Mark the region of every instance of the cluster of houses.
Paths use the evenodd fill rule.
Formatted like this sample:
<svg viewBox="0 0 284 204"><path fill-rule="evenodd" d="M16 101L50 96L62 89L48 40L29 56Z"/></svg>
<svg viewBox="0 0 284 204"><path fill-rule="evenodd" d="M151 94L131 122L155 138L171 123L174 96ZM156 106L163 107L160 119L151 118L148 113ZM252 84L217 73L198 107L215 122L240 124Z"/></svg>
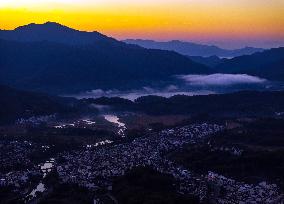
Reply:
<svg viewBox="0 0 284 204"><path fill-rule="evenodd" d="M3 140L1 141L0 142L0 154L1 152L0 159L0 163L1 171L2 173L11 170L20 169L23 167L28 168L32 166L33 166L33 164L29 157L29 156L37 147L30 142L26 141L22 142L18 141L7 141Z"/></svg>
<svg viewBox="0 0 284 204"><path fill-rule="evenodd" d="M251 184L247 184L243 182L238 182L232 179L227 178L221 175L219 175L213 172L209 172L207 178L209 183L212 184L216 194L214 197L216 197L218 203L224 203L222 204L231 203L236 203L237 200L239 204L240 203L284 203L284 195L279 193L279 189L276 184L269 184L265 182L262 182L256 185ZM225 196L220 196L220 191L221 187L225 192Z"/></svg>
<svg viewBox="0 0 284 204"><path fill-rule="evenodd" d="M239 148L240 147L236 147L232 146L233 147L225 146L219 146L221 147L210 145L212 144L208 143L211 152L217 151L226 152L232 155L237 156L241 156L243 154L244 150Z"/></svg>
<svg viewBox="0 0 284 204"><path fill-rule="evenodd" d="M92 128L96 123L95 121L88 119L81 119L68 123L60 123L59 125L57 121L57 124L52 126L53 127L58 129L69 128Z"/></svg>
<svg viewBox="0 0 284 204"><path fill-rule="evenodd" d="M10 141L0 140L0 168L1 166L0 173L0 187L5 187L9 186L15 188L13 189L21 194L26 193L31 182L31 178L36 178L41 176L41 172L37 165L33 163L30 159L30 154L37 149L41 147L33 143L26 141Z"/></svg>
<svg viewBox="0 0 284 204"><path fill-rule="evenodd" d="M194 192L200 196L202 193L202 184L200 188L201 181L189 172L173 162L166 159L165 155L171 151L180 148L187 143L195 143L220 130L224 127L210 124L203 124L193 125L180 128L170 129L162 131L158 134L156 134L146 137L138 138L129 143L120 144L111 146L105 146L95 149L88 149L66 153L59 156L64 157L64 163L58 164L57 170L63 182L77 183L82 186L95 189L100 188L112 189L112 178L118 176L124 175L126 171L138 166L149 166L162 173L165 173L173 175L181 185L181 191ZM187 189L183 187L187 185Z"/></svg>
<svg viewBox="0 0 284 204"><path fill-rule="evenodd" d="M37 126L48 122L56 119L56 114L51 115L38 116L34 116L27 118L21 118L16 121L16 125L28 125Z"/></svg>

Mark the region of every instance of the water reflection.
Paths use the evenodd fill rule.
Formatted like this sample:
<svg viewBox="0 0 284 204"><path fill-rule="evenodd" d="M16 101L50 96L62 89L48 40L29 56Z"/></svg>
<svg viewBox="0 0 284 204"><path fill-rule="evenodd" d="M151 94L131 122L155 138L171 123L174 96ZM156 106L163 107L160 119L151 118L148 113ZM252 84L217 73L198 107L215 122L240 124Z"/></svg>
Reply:
<svg viewBox="0 0 284 204"><path fill-rule="evenodd" d="M45 178L47 174L47 173L51 172L52 169L54 165L55 160L56 159L52 158L51 159L47 161L42 165L40 166L41 170L43 173L43 178Z"/></svg>
<svg viewBox="0 0 284 204"><path fill-rule="evenodd" d="M51 172L54 166L55 160L54 158L50 158L50 160L47 160L44 164L40 165L39 164L42 174L43 172L43 178L45 178L49 172ZM31 191L31 192L27 197L27 202L33 199L34 198L36 198L37 194L38 193L42 193L46 190L45 186L42 182L41 180L40 182L36 187L36 188Z"/></svg>
<svg viewBox="0 0 284 204"><path fill-rule="evenodd" d="M32 190L32 191L29 195L33 197L36 197L36 193L39 192L41 193L45 191L45 185L43 183L39 183L36 188Z"/></svg>
<svg viewBox="0 0 284 204"><path fill-rule="evenodd" d="M119 117L115 115L104 115L105 120L106 120L114 124L119 128L118 132L117 132L120 136L125 137L125 130L127 129L125 124L119 121Z"/></svg>

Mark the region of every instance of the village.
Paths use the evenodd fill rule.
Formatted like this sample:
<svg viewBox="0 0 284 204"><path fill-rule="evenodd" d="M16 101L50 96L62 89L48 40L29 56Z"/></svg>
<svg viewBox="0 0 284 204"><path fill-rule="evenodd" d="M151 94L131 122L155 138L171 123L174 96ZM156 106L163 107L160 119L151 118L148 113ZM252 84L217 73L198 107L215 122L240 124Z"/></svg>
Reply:
<svg viewBox="0 0 284 204"><path fill-rule="evenodd" d="M45 146L36 147L36 145L27 141L22 144L17 142L8 143L19 153L10 155L10 158L5 160L1 156L1 162L20 161L25 162L31 167L27 169L19 171L13 171L0 174L0 187L13 186L23 197L33 193L27 186L31 184L31 178L36 176L40 177L44 177L52 170L57 172L62 183L77 184L94 192L99 189L105 189L110 192L112 191L112 178L122 176L128 171L136 167L143 166L148 166L159 172L172 175L175 179L178 192L185 195L189 194L197 196L204 202L208 199L214 200L218 203L241 203L247 201L254 203L262 202L269 203L275 203L283 198L276 184L270 184L263 182L257 185L247 184L230 179L212 172L208 172L208 175L199 175L185 168L174 161L168 159L167 154L176 149L182 148L184 144L195 144L203 141L218 131L222 131L224 127L219 125L203 123L168 129L142 137L137 138L130 142L115 144L108 140L99 143L87 145L78 150L69 151L60 153L52 160L52 164L48 170L42 168L43 165L39 166L29 161L25 155L33 148L48 148ZM220 197L220 189L225 189L225 194ZM214 192L209 191L210 186L215 188Z"/></svg>

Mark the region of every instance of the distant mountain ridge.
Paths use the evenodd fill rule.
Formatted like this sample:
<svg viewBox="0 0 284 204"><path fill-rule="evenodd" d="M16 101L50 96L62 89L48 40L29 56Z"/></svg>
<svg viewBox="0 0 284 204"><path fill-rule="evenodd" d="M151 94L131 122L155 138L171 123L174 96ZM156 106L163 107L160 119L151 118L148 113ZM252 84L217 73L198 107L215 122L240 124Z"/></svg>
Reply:
<svg viewBox="0 0 284 204"><path fill-rule="evenodd" d="M200 44L189 42L185 42L177 40L170 41L166 42L161 42L150 40L132 39L128 39L123 41L125 43L138 45L145 48L154 49L168 50L177 52L183 55L192 56L198 56L207 57L214 56L230 58L238 56L252 54L256 52L260 52L264 50L265 49L260 48L246 47L241 49L229 50L220 48L216 46L213 46Z"/></svg>
<svg viewBox="0 0 284 204"><path fill-rule="evenodd" d="M271 80L278 81L284 81L284 47L280 48L275 48L258 53L255 53L251 55L246 55L227 60L213 68L218 72L234 74L238 73L239 74L247 74L257 76Z"/></svg>
<svg viewBox="0 0 284 204"><path fill-rule="evenodd" d="M172 75L185 74L206 74L211 73L210 68L192 61L189 58L172 51L167 51L146 49L135 45L129 45L108 37L96 32L81 32L56 23L49 23L42 24L32 24L18 28L13 31L0 31L0 83L14 87L46 92L54 94L75 93L96 89L132 89L154 84L159 84L172 79Z"/></svg>
<svg viewBox="0 0 284 204"><path fill-rule="evenodd" d="M215 56L206 57L196 56L189 56L190 59L195 62L205 65L214 69L214 67L215 67L221 64L221 63L225 63L225 62L230 59L222 58L221 58L215 55Z"/></svg>

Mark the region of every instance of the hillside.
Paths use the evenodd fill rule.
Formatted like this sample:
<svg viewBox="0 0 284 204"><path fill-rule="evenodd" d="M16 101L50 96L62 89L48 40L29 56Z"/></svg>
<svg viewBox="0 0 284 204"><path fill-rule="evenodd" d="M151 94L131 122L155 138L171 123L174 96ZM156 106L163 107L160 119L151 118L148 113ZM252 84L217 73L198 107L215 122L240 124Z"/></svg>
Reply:
<svg viewBox="0 0 284 204"><path fill-rule="evenodd" d="M23 91L14 89L4 86L0 85L0 124L8 123L13 122L17 119L23 117L29 117L41 115L48 115L58 113L67 113L75 110L73 108L74 102L74 99L56 97L38 93L30 92Z"/></svg>
<svg viewBox="0 0 284 204"><path fill-rule="evenodd" d="M221 64L226 62L229 59L221 58L220 58L217 56L204 57L198 56L189 56L189 58L193 61L197 63L199 63L214 69L217 66Z"/></svg>
<svg viewBox="0 0 284 204"><path fill-rule="evenodd" d="M220 72L227 73L240 73L258 76L261 77L272 80L280 81L284 81L284 48L275 48L266 51L249 55L242 56L231 59L224 62L215 67L214 69Z"/></svg>
<svg viewBox="0 0 284 204"><path fill-rule="evenodd" d="M246 91L227 94L218 94L199 96L191 96L179 95L167 98L156 96L147 96L136 99L134 102L124 99L114 98L83 99L86 103L92 103L102 105L109 105L115 110L122 111L127 111L131 110L156 115L178 114L203 115L216 117L221 116L231 117L246 116L274 116L278 113L284 112L284 92L268 92Z"/></svg>

